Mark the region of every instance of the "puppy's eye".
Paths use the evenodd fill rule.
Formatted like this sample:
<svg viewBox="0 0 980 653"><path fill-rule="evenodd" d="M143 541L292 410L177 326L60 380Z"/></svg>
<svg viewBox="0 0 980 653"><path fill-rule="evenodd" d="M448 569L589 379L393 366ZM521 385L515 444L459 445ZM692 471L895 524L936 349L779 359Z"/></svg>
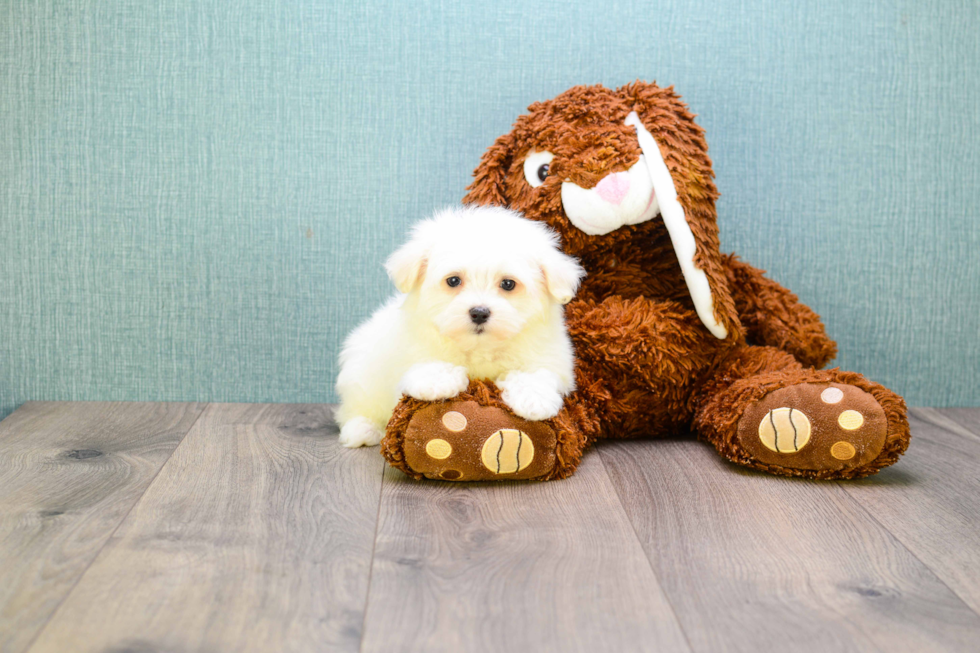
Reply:
<svg viewBox="0 0 980 653"><path fill-rule="evenodd" d="M536 188L542 185L549 174L550 164L554 157L551 153L546 151L536 152L532 150L525 159L523 167L526 181L531 186Z"/></svg>
<svg viewBox="0 0 980 653"><path fill-rule="evenodd" d="M505 279L501 281L500 286L504 291L510 291L514 290L516 286L516 282L511 279Z"/></svg>
<svg viewBox="0 0 980 653"><path fill-rule="evenodd" d="M451 276L446 279L446 283L449 287L453 287L453 288L457 287L461 285L462 281L458 276Z"/></svg>

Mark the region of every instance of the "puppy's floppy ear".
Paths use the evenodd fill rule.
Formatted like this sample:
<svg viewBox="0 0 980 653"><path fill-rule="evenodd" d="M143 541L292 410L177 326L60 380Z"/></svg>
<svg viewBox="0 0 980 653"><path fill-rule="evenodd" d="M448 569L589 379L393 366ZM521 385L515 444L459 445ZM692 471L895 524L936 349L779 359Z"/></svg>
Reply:
<svg viewBox="0 0 980 653"><path fill-rule="evenodd" d="M587 274L576 259L562 253L556 249L549 248L546 254L539 261L547 290L559 303L566 304L571 301L577 291L580 281Z"/></svg>
<svg viewBox="0 0 980 653"><path fill-rule="evenodd" d="M424 275L430 251L430 240L426 234L427 230L416 227L413 231L412 238L388 258L385 265L388 274L400 293L410 293L420 282Z"/></svg>

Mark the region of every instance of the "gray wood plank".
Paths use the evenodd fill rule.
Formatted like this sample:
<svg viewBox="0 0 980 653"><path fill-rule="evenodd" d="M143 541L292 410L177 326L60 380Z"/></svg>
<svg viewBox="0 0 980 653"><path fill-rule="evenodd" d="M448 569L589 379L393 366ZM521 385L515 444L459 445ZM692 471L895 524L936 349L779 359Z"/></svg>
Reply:
<svg viewBox="0 0 980 653"><path fill-rule="evenodd" d="M947 431L957 436L980 442L980 408L969 409L959 408L911 408L908 413L920 422L920 428L924 436L928 437L943 431ZM918 431L913 431L913 435L917 435ZM941 434L939 439L946 439Z"/></svg>
<svg viewBox="0 0 980 653"><path fill-rule="evenodd" d="M628 522L599 457L592 454L571 479L542 483L502 483L460 484L412 481L394 469L386 471L363 645L364 652L425 651L688 651L685 639Z"/></svg>
<svg viewBox="0 0 980 653"><path fill-rule="evenodd" d="M328 405L211 405L174 453L156 479L40 635L31 651L151 650L156 651L264 651L356 650L359 644L384 462L375 449L351 451L339 446Z"/></svg>
<svg viewBox="0 0 980 653"><path fill-rule="evenodd" d="M155 476L205 407L197 404L55 402L29 402L0 422L0 652L23 651L51 616Z"/></svg>
<svg viewBox="0 0 980 653"><path fill-rule="evenodd" d="M722 460L709 446L691 440L606 443L599 451L654 569L696 652L781 650L802 651L974 651L980 634L980 619L966 604L850 497L841 484L773 477L739 468Z"/></svg>
<svg viewBox="0 0 980 653"><path fill-rule="evenodd" d="M940 413L950 418L970 430L973 435L980 439L980 407L953 407L951 408L922 408L910 409L914 412L918 413Z"/></svg>
<svg viewBox="0 0 980 653"><path fill-rule="evenodd" d="M980 472L980 439L970 427L969 417L980 414L980 409L968 412L945 409L913 409L909 412L913 436L909 450L898 465L880 472L877 476L844 486L845 490L924 563L976 612L980 614Z"/></svg>

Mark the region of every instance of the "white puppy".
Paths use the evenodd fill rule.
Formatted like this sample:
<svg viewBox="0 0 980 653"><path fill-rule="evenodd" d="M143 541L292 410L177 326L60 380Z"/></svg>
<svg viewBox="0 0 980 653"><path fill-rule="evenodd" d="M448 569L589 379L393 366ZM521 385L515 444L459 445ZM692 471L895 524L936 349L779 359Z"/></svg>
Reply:
<svg viewBox="0 0 980 653"><path fill-rule="evenodd" d="M574 388L572 347L564 323L563 305L572 299L584 272L575 260L558 251L556 235L542 224L525 219L515 212L497 207L449 208L414 226L410 241L389 257L385 266L399 293L350 334L342 348L337 389L342 401L336 416L341 429L340 442L349 447L378 445L401 394L430 401L452 398L467 388L470 379L492 379L502 391L502 398L517 416L530 420L548 419L560 411L563 396Z"/></svg>

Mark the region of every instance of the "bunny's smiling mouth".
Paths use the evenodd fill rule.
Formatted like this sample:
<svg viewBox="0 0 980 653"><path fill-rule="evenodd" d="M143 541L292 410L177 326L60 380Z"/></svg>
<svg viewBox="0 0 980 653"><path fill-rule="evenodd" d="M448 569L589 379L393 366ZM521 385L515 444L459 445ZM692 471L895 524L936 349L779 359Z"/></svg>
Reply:
<svg viewBox="0 0 980 653"><path fill-rule="evenodd" d="M562 203L566 214L574 226L590 235L603 235L626 225L638 224L654 218L659 212L657 198L645 157L641 155L639 159L628 171L609 174L591 189L586 189L570 181L563 181L561 191Z"/></svg>

